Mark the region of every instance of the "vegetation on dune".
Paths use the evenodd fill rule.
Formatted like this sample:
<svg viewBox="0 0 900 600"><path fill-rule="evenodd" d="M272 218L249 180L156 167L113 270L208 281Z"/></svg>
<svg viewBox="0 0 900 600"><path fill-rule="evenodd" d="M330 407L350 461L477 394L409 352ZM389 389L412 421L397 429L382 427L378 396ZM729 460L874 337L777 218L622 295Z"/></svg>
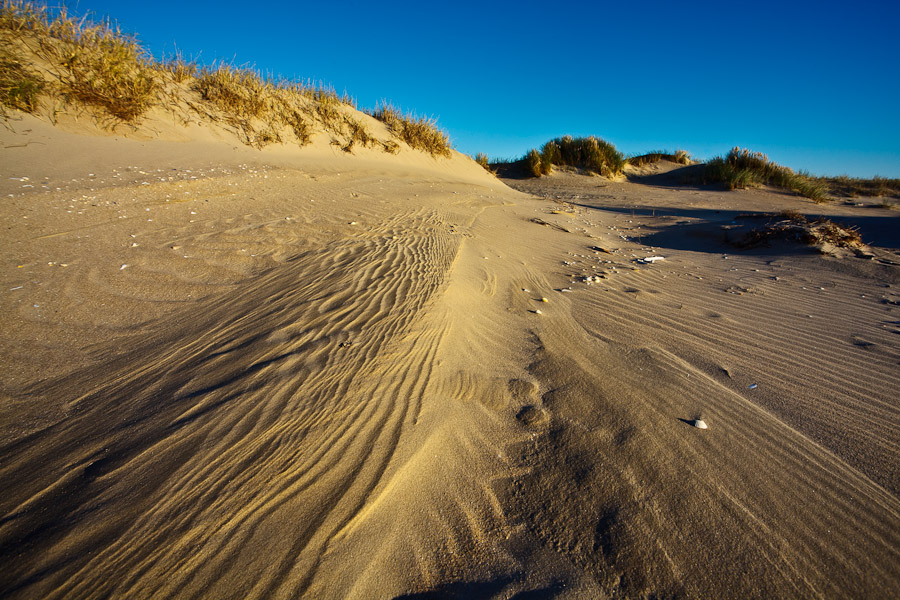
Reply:
<svg viewBox="0 0 900 600"><path fill-rule="evenodd" d="M479 152L475 155L474 159L476 163L483 167L484 169L492 174L496 174L491 165L487 154Z"/></svg>
<svg viewBox="0 0 900 600"><path fill-rule="evenodd" d="M315 131L327 131L332 143L351 153L356 146L380 148L393 154L400 149L396 139L379 140L351 109L358 108L350 96L339 96L332 90L299 82L265 79L255 69L224 64L202 66L179 55L157 62L135 39L106 23L94 23L86 18L74 19L64 9L52 13L45 7L21 0L3 0L0 16L0 108L38 112L44 100L50 104L48 111L54 115L61 104L91 110L109 126L137 122L155 107L177 112L182 104L198 116L233 127L247 144L259 147L278 142L292 142L302 146L310 142ZM393 137L435 156L450 156L448 137L430 120L401 114L387 104L377 115L385 121Z"/></svg>
<svg viewBox="0 0 900 600"><path fill-rule="evenodd" d="M532 149L525 155L524 160L528 173L535 177L541 177L544 173L542 162L542 156L536 149Z"/></svg>
<svg viewBox="0 0 900 600"><path fill-rule="evenodd" d="M422 117L403 112L389 103L383 102L369 114L387 124L392 133L411 147L428 152L433 156L450 156L450 143L447 134L438 128L433 119Z"/></svg>
<svg viewBox="0 0 900 600"><path fill-rule="evenodd" d="M0 30L5 33L2 40L6 60L20 65L24 64L23 53L29 51L49 64L54 85L42 85L36 95L59 93L66 101L99 107L111 116L124 121L132 121L145 112L153 103L159 84L155 75L153 61L134 39L105 23L96 23L71 18L63 8L56 17L51 17L46 8L23 2L4 0L0 16ZM21 71L17 73L7 71L10 75L28 78L27 74ZM37 109L37 97L31 104L31 112ZM25 83L25 79L19 79L20 86Z"/></svg>
<svg viewBox="0 0 900 600"><path fill-rule="evenodd" d="M824 250L829 246L859 250L865 247L858 229L841 225L825 218L810 219L796 211L789 210L774 214L738 215L738 218L764 218L769 221L763 226L751 229L736 244L742 247L752 247L777 239L797 242Z"/></svg>
<svg viewBox="0 0 900 600"><path fill-rule="evenodd" d="M43 90L44 83L33 70L29 69L22 64L4 48L0 47L0 105L31 113L37 109L39 97Z"/></svg>
<svg viewBox="0 0 900 600"><path fill-rule="evenodd" d="M687 151L683 150L676 150L673 154L662 150L652 151L641 155L631 156L626 159L627 164L639 167L648 164L652 164L663 160L667 160L673 162L684 165L689 165L693 164L693 159Z"/></svg>
<svg viewBox="0 0 900 600"><path fill-rule="evenodd" d="M742 189L767 184L793 191L817 202L828 200L827 187L804 172L797 173L789 168L770 161L765 154L735 147L724 157L716 157L706 163L697 177L701 183L722 183L729 189Z"/></svg>
<svg viewBox="0 0 900 600"><path fill-rule="evenodd" d="M900 179L885 178L877 176L870 179L852 178L845 175L837 177L817 177L816 181L825 186L833 196L851 198L866 196L864 197L900 198ZM893 206L885 201L885 206Z"/></svg>
<svg viewBox="0 0 900 600"><path fill-rule="evenodd" d="M613 144L594 136L575 138L571 136L565 136L546 142L541 149L541 163L540 170L541 174L550 174L551 165L576 167L591 172L606 176L613 176L622 172L625 165L625 156L617 150Z"/></svg>
<svg viewBox="0 0 900 600"><path fill-rule="evenodd" d="M547 141L540 150L531 149L520 159L499 159L490 162L490 166L503 172L511 167L533 177L539 177L551 174L553 165L579 168L585 171L610 177L621 173L626 163L624 155L616 149L614 145L594 136L579 138L566 136Z"/></svg>

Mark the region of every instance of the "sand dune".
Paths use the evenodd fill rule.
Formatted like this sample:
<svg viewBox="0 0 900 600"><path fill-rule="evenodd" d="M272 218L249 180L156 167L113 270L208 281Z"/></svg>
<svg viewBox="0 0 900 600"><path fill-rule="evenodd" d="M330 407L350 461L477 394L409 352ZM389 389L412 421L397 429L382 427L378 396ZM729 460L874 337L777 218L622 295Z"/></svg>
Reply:
<svg viewBox="0 0 900 600"><path fill-rule="evenodd" d="M132 598L891 597L900 592L899 337L900 244L893 213L877 208L816 205L768 190L736 193L677 188L651 177L616 182L564 172L534 181L498 180L461 155L439 160L415 151L345 153L324 143L302 149L242 147L225 135L151 141L56 128L24 116L3 133L4 290L0 536L3 596L15 598ZM830 257L785 244L741 252L723 243L723 229L743 213L789 208L858 223L876 258ZM689 425L703 417L708 431Z"/></svg>

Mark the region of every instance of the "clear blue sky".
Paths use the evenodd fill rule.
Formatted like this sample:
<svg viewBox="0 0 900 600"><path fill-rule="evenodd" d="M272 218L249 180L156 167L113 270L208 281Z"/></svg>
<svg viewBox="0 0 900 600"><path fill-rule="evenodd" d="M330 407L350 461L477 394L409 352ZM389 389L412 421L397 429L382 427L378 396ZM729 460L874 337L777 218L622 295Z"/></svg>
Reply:
<svg viewBox="0 0 900 600"><path fill-rule="evenodd" d="M111 17L126 32L134 34L157 58L177 48L208 63L218 58L290 78L318 81L350 93L366 108L385 98L407 110L436 117L458 150L471 154L482 151L493 157L514 157L559 135L596 135L612 142L625 153L682 148L703 159L727 152L734 144L765 152L775 161L817 174L900 177L900 4L897 0L842 2L821 1L611 2L526 1L508 2L315 2L155 1L71 0L67 5L77 13L91 12L95 18Z"/></svg>

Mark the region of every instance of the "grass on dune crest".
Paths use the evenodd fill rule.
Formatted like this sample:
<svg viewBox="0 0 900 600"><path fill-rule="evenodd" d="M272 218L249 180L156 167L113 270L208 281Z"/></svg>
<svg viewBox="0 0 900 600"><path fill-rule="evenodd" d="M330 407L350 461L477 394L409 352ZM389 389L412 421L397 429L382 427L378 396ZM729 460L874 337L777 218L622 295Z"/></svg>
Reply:
<svg viewBox="0 0 900 600"><path fill-rule="evenodd" d="M626 163L624 155L616 149L614 145L594 136L575 138L571 136L564 136L547 142L539 149L530 149L520 160L510 159L495 160L490 162L491 167L507 170L514 165L528 176L537 177L551 174L553 165L574 167L588 172L610 177L620 174Z"/></svg>
<svg viewBox="0 0 900 600"><path fill-rule="evenodd" d="M483 168L490 173L496 175L496 171L492 167L489 159L487 154L479 152L474 156L473 160Z"/></svg>
<svg viewBox="0 0 900 600"><path fill-rule="evenodd" d="M182 103L196 115L233 127L245 143L259 148L272 143L308 144L316 132L325 131L331 136L331 143L350 153L357 147L375 147L394 154L400 149L396 139L437 156L450 156L450 141L432 120L403 115L388 105L380 113L394 139L379 140L364 122L349 109L358 109L353 99L322 86L263 77L254 69L221 63L205 67L178 54L158 62L136 41L108 23L94 23L87 18L75 19L63 9L51 12L44 6L22 0L3 0L0 16L0 112L12 109L38 114L43 109L52 118L64 107L89 110L109 128L122 123L134 124L156 107L176 112Z"/></svg>
<svg viewBox="0 0 900 600"><path fill-rule="evenodd" d="M767 184L793 191L817 202L823 202L829 198L827 187L804 172L797 173L789 168L770 161L765 154L735 147L724 157L716 157L706 163L699 177L702 183L722 183L729 189L742 189Z"/></svg>
<svg viewBox="0 0 900 600"><path fill-rule="evenodd" d="M404 113L398 108L387 102L382 102L370 114L387 125L391 132L411 147L425 151L434 156L450 156L451 147L448 135L438 127L433 119L418 116L408 113Z"/></svg>
<svg viewBox="0 0 900 600"><path fill-rule="evenodd" d="M651 152L640 155L631 156L626 159L627 164L639 167L644 165L651 164L664 160L666 160L684 165L691 165L694 161L688 152L684 150L677 150L673 153L661 150Z"/></svg>
<svg viewBox="0 0 900 600"><path fill-rule="evenodd" d="M576 167L605 176L613 176L621 173L625 165L625 156L617 150L613 144L594 136L575 138L571 136L564 136L547 142L542 146L540 154L540 168L541 174L549 174L551 170L551 165Z"/></svg>
<svg viewBox="0 0 900 600"><path fill-rule="evenodd" d="M2 41L6 60L23 66L22 51L29 51L44 60L49 67L53 85L43 85L39 93L60 94L67 102L98 107L114 118L124 121L133 121L147 110L154 102L159 85L151 57L135 40L107 23L95 23L70 17L63 7L56 16L51 16L46 8L29 3L4 0L0 16L0 29L4 34ZM33 102L32 113L37 107L37 102Z"/></svg>
<svg viewBox="0 0 900 600"><path fill-rule="evenodd" d="M854 178L845 175L836 177L817 177L816 181L827 187L833 196L849 198L863 197L900 198L900 179L893 179L876 176L870 179ZM888 207L896 206L884 200L883 206Z"/></svg>

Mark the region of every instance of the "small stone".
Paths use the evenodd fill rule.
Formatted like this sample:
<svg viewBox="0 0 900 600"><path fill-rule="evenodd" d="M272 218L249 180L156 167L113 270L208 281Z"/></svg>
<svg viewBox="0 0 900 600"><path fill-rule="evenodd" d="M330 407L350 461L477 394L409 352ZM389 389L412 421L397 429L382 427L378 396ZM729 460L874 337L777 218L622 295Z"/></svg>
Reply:
<svg viewBox="0 0 900 600"><path fill-rule="evenodd" d="M538 314L538 315L542 314L542 311L538 309L539 310L533 310L534 314Z"/></svg>
<svg viewBox="0 0 900 600"><path fill-rule="evenodd" d="M550 301L546 298L546 297L542 297L541 300L541 302L546 303Z"/></svg>
<svg viewBox="0 0 900 600"><path fill-rule="evenodd" d="M703 420L699 419L695 419L692 423L693 426L699 429L708 429L708 425Z"/></svg>

